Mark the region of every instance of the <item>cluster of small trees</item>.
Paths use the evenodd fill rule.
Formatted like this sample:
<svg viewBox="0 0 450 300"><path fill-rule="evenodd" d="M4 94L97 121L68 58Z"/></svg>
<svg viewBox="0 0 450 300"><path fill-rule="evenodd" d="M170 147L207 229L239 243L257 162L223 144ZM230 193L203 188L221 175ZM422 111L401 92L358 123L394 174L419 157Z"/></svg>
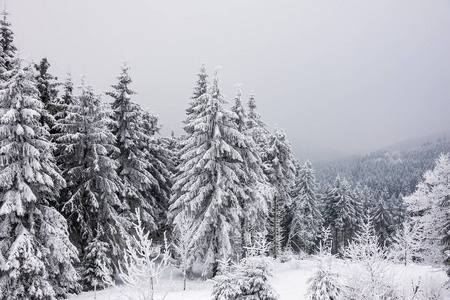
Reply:
<svg viewBox="0 0 450 300"><path fill-rule="evenodd" d="M393 195L390 198L384 190L374 194L365 186L358 185L353 189L347 181L338 176L333 185L326 187L322 195L324 226L330 226L333 236L333 254L342 254L345 247L354 239L355 235L362 227L364 217L367 213L373 221L374 227L378 237L379 244L389 246L397 230L401 227L406 215L406 207L402 194L398 198Z"/></svg>
<svg viewBox="0 0 450 300"><path fill-rule="evenodd" d="M329 227L323 230L322 239L319 245L319 251L315 256L318 260L318 269L309 280L307 299L312 300L350 299L358 300L363 299L448 299L448 288L442 279L432 284L428 282L421 282L420 278L409 282L401 283L399 287L395 283L395 274L391 267L393 262L401 262L406 264L413 260L417 261L426 259L430 254L433 258L432 252L441 255L446 252L439 247L428 248L424 248L430 237L423 235L421 230L416 231L409 225L414 225L409 220L404 223L405 227L399 231L390 247L380 244L370 215L366 215L360 229L355 235L354 239L344 248L343 254L344 260L337 263L336 255L332 255L332 233ZM439 237L441 247L447 247L445 234ZM333 267L333 264L340 264L339 275ZM445 227L445 221L439 228Z"/></svg>

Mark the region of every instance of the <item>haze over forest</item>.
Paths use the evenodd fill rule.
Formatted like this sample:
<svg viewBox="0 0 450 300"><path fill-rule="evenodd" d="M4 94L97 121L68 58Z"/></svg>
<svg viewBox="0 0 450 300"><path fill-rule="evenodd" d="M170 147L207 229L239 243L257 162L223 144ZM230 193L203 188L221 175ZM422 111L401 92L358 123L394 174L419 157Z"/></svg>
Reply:
<svg viewBox="0 0 450 300"><path fill-rule="evenodd" d="M243 98L248 99L249 92L254 91L260 113L271 129L275 126L284 128L297 156L313 154L322 158L372 151L400 141L416 138L448 130L448 119L450 87L450 41L447 36L450 25L450 4L446 1L408 1L407 6L404 2L380 1L363 2L355 1L284 1L273 2L232 0L220 3L205 1L175 1L160 3L138 0L131 3L120 1L2 0L6 6L21 56L38 61L45 56L49 58L52 73L62 80L69 69L74 75L75 85L80 84L78 75L85 74L96 91L106 91L114 82L118 67L124 61L129 61L132 88L138 92L134 100L158 115L163 126L162 135L168 135L172 129L177 135L182 134L182 122L199 66L205 63L210 74L217 65L223 66L220 71L221 85L228 100L234 98L236 82L243 84Z"/></svg>

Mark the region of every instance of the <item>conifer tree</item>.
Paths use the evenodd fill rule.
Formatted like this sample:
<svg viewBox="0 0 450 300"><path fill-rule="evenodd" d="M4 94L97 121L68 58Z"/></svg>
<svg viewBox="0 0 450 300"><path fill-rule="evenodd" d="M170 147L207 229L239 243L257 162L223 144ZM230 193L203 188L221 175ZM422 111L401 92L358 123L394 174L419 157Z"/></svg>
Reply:
<svg viewBox="0 0 450 300"><path fill-rule="evenodd" d="M249 135L253 137L253 139L261 149L262 152L267 140L267 138L270 132L266 128L266 124L261 120L261 116L257 111L257 107L255 97L252 92L247 103L248 109L247 128Z"/></svg>
<svg viewBox="0 0 450 300"><path fill-rule="evenodd" d="M188 136L194 132L194 128L192 127L193 123L192 123L198 116L201 111L205 101L207 97L201 97L207 93L208 85L208 76L206 72L206 66L202 65L199 70L198 79L194 88L192 96L191 96L188 108L186 110L186 118L184 122L185 126L183 127Z"/></svg>
<svg viewBox="0 0 450 300"><path fill-rule="evenodd" d="M378 241L380 245L384 245L389 246L390 241L393 230L393 220L391 211L388 206L385 199L381 196L376 203L374 209L371 214L372 219L375 230L378 236Z"/></svg>
<svg viewBox="0 0 450 300"><path fill-rule="evenodd" d="M72 264L77 260L77 250L69 240L66 220L53 207L65 182L56 166L52 150L54 146L49 140L49 133L40 123L44 104L40 101L31 67L22 68L18 58L12 65L13 69L4 73L6 80L0 84L0 228L0 299L55 299L64 298L68 292L79 292L78 276Z"/></svg>
<svg viewBox="0 0 450 300"><path fill-rule="evenodd" d="M290 208L289 212L291 216L291 220L289 236L289 240L293 241L297 247L302 247L307 252L311 252L315 243L316 238L321 229L322 223L322 215L320 211L317 194L317 185L315 179L315 172L310 162L307 160L303 166L304 167L299 168L295 181L295 196L293 199L293 204Z"/></svg>
<svg viewBox="0 0 450 300"><path fill-rule="evenodd" d="M263 159L266 165L266 174L269 182L273 188L273 197L269 201L270 222L269 231L272 241L273 248L272 253L276 259L281 251L284 229L281 225L285 216L286 208L291 204L290 193L290 189L295 178L295 161L292 153L291 146L284 132L277 129L268 137L267 149L264 155Z"/></svg>
<svg viewBox="0 0 450 300"><path fill-rule="evenodd" d="M57 101L58 91L57 87L60 83L54 82L58 79L52 75L48 71L50 65L47 58L43 58L39 64L35 64L34 66L37 72L36 79L37 87L39 94L40 99L44 105L44 112L41 122L51 133L55 133L53 128L56 124L55 117L58 111L58 105Z"/></svg>
<svg viewBox="0 0 450 300"><path fill-rule="evenodd" d="M234 265L232 271L225 272L214 279L215 283L213 287L212 296L212 300L232 300L236 299L249 300L255 299L276 300L280 298L278 294L269 283L268 280L271 275L269 271L269 265L266 259L259 257L246 257L237 264Z"/></svg>
<svg viewBox="0 0 450 300"><path fill-rule="evenodd" d="M65 81L62 85L64 94L60 97L57 98L57 112L55 115L55 125L53 128L52 141L54 141L56 145L54 153L56 160L58 166L63 166L66 162L67 157L63 155L65 151L63 145L60 144L59 138L62 134L59 124L66 118L68 114L68 110L69 106L76 104L77 98L73 94L73 87L72 78L70 73L68 73ZM57 208L61 213L62 207L65 202L69 197L68 193L68 189L62 189L60 196L60 200L57 204ZM61 170L63 173L64 169Z"/></svg>
<svg viewBox="0 0 450 300"><path fill-rule="evenodd" d="M3 17L0 21L0 82L8 80L10 78L7 76L12 76L10 72L15 68L14 64L17 62L16 57L16 53L17 49L13 42L14 38L14 34L10 28L11 24L7 20L7 16L10 14L4 10L2 12Z"/></svg>
<svg viewBox="0 0 450 300"><path fill-rule="evenodd" d="M197 250L196 257L203 262L203 275L209 277L216 275L218 264L218 260L231 255L235 240L240 236L240 218L242 214L239 201L239 197L245 193L239 180L243 175L243 160L237 148L243 141L242 135L238 131L233 114L224 108L225 101L219 86L219 80L216 69L213 81L206 94L200 96L202 104L198 107L196 118L187 123L188 128L193 128L193 132L187 138L182 149L180 159L181 161L173 189L172 202L170 208L170 218L176 226L180 220L182 213L193 219L195 231L193 237Z"/></svg>
<svg viewBox="0 0 450 300"><path fill-rule="evenodd" d="M147 111L144 111L143 116L143 125L146 135L150 137L146 146L147 150L148 171L155 180L150 188L152 198L151 201L154 205L158 231L156 233L158 239L163 238L163 234L167 229L167 218L169 203L173 181L172 182L173 175L172 170L175 164L173 160L175 155L169 148L164 138L154 136L158 134L161 127L158 123L158 116L156 116Z"/></svg>
<svg viewBox="0 0 450 300"><path fill-rule="evenodd" d="M325 204L325 211L324 215L325 219L325 225L331 227L333 238L333 246L332 253L336 254L340 252L342 247L347 246L352 239L352 220L356 219L355 214L354 200L352 196L352 192L348 183L345 179L342 179L338 176L335 181L334 186L326 193Z"/></svg>
<svg viewBox="0 0 450 300"><path fill-rule="evenodd" d="M322 228L320 234L321 240L319 243L318 252L316 256L318 260L318 269L312 277L308 279L308 291L306 296L308 300L337 300L343 298L344 285L340 282L338 274L332 271L332 263L331 246L329 241L331 232L329 227L327 228Z"/></svg>
<svg viewBox="0 0 450 300"><path fill-rule="evenodd" d="M85 85L83 80L80 94L75 102L67 106L68 113L66 117L60 120L56 128L63 133L58 139L61 167L67 186L62 211L67 215L72 240L79 248L81 257L86 257L85 252L98 233L97 224L101 226L102 236L97 239L109 245L108 257L115 265L119 259L124 245L124 236L128 221L117 213L119 209L123 209L122 204L117 195L123 184L116 172L118 164L110 157L110 153L116 153L118 149L114 146L115 138L108 128L111 121L111 112L106 105L101 103L99 95L95 95L91 87ZM92 266L93 261L83 260L83 264L85 268ZM99 278L91 278L91 283Z"/></svg>
<svg viewBox="0 0 450 300"><path fill-rule="evenodd" d="M367 211L365 208L366 203L364 202L368 200L364 190L361 190L358 184L352 192L352 204L354 208L354 213L350 221L350 227L348 231L348 236L351 242L356 235L360 230L364 222L365 215Z"/></svg>
<svg viewBox="0 0 450 300"><path fill-rule="evenodd" d="M153 126L146 123L143 117L144 113L138 104L131 101L131 96L136 93L129 89L129 85L132 81L128 74L129 68L123 64L121 74L117 77L118 83L112 86L114 90L106 93L114 99L112 104L113 118L115 122L113 126L113 133L116 139L116 146L119 151L117 159L119 165L117 172L123 183L123 188L120 192L120 197L126 208L123 212L122 215L131 221L135 221L134 213L138 207L141 214L141 218L144 228L152 233L158 230L159 209L157 201L152 193L152 188L159 183L149 171L151 167L150 155L148 145L151 137L150 137L144 125Z"/></svg>
<svg viewBox="0 0 450 300"><path fill-rule="evenodd" d="M63 91L63 95L57 99L58 101L57 108L58 106L58 111L55 116L55 120L57 121L61 119L64 119L67 115L68 108L70 105L74 105L77 99L74 97L73 92L73 85L72 76L70 72L68 72L66 78L63 84L62 82Z"/></svg>
<svg viewBox="0 0 450 300"><path fill-rule="evenodd" d="M239 88L234 99L234 104L231 110L235 115L235 120L238 131L243 135L242 143L237 145L237 150L240 154L243 160L243 174L239 180L245 193L239 196L240 203L243 213L241 217L241 246L244 253L246 248L250 245L253 235L257 232L265 232L265 227L268 215L267 205L266 200L268 192L268 183L262 168L262 161L260 155L259 149L249 132L247 126L247 115L241 101L241 91Z"/></svg>
<svg viewBox="0 0 450 300"><path fill-rule="evenodd" d="M84 266L82 274L83 283L86 288L95 290L107 287L106 281L107 282L112 280L113 271L111 268L112 262L108 254L109 250L109 244L103 241L104 239L102 227L98 224L95 236L88 244L84 252L84 256L82 259L84 262Z"/></svg>
<svg viewBox="0 0 450 300"><path fill-rule="evenodd" d="M415 220L424 228L424 233L426 237L423 242L423 252L427 253L427 260L431 259L433 263L445 263L448 267L450 264L450 213L449 209L450 203L450 154L441 154L437 160L434 169L425 173L423 182L419 183L415 192L404 200L408 203L408 207ZM448 268L447 273L450 277L450 268Z"/></svg>
<svg viewBox="0 0 450 300"><path fill-rule="evenodd" d="M405 204L403 199L403 195L400 193L397 198L393 193L392 195L388 202L388 208L391 213L392 217L392 231L395 232L403 227L403 224L406 217L406 212L407 208Z"/></svg>

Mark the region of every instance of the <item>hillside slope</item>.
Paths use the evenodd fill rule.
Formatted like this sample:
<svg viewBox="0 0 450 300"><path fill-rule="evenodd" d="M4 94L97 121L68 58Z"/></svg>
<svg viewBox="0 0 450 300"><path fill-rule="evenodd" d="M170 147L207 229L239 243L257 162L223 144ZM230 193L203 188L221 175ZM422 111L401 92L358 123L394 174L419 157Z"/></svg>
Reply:
<svg viewBox="0 0 450 300"><path fill-rule="evenodd" d="M366 155L348 157L330 162L322 163L316 165L316 177L318 182L324 187L333 183L337 175L345 178L353 185L359 184L366 185L374 192L386 191L390 195L395 194L397 197L400 193L407 195L413 192L416 186L421 180L424 172L433 168L435 161L441 153L446 153L450 152L450 139L441 136L434 139L418 140L400 143Z"/></svg>

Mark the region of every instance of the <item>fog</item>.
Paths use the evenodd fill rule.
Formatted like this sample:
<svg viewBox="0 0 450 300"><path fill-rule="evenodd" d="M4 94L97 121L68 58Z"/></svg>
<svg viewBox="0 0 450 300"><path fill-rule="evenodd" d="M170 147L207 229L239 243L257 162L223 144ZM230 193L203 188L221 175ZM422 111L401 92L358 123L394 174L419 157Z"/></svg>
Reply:
<svg viewBox="0 0 450 300"><path fill-rule="evenodd" d="M133 82L131 87L138 93L133 100L157 114L164 127L162 134L167 135L171 130L180 135L185 111L200 65L205 63L210 75L216 66L221 66L219 74L222 87L228 101L234 97L236 83L241 83L245 99L254 91L261 116L271 129L276 126L285 130L296 151L306 145L311 149L326 148L345 153L363 153L400 141L450 129L450 1L267 1L245 0L213 1L159 1L137 0L124 1L52 0L4 0L15 37L15 43L23 57L37 61L46 56L52 66L49 72L63 80L68 71L73 72L75 85L80 83L78 75L87 74L88 80L97 92L103 92L115 83L123 61L128 61ZM108 96L103 96L103 101L112 101Z"/></svg>

